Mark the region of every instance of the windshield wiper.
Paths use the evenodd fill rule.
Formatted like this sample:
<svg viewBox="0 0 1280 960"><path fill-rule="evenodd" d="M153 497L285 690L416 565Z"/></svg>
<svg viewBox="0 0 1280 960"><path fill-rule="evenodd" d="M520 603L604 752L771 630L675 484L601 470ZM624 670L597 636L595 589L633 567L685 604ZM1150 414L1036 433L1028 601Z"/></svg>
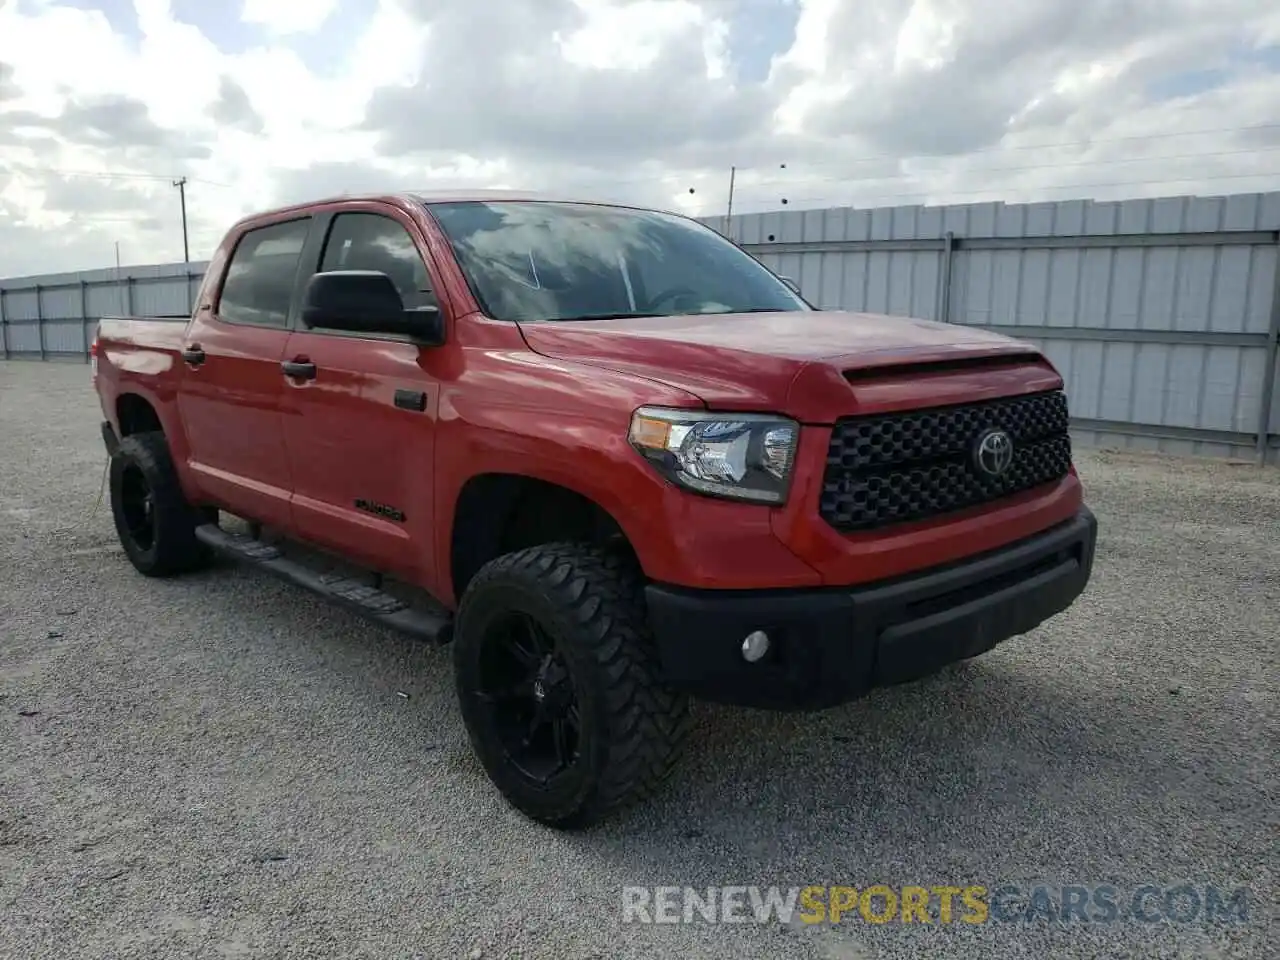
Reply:
<svg viewBox="0 0 1280 960"><path fill-rule="evenodd" d="M550 322L568 322L602 320L688 316L704 317L734 314L799 312L775 307L756 307L743 310L711 311L688 313L628 312L600 313L547 318Z"/></svg>
<svg viewBox="0 0 1280 960"><path fill-rule="evenodd" d="M751 314L795 312L800 312L786 308L770 307L754 307L754 308L708 311L693 315L702 316L738 315Z"/></svg>
<svg viewBox="0 0 1280 960"><path fill-rule="evenodd" d="M645 318L668 316L668 314L645 312L617 312L615 313L603 313L547 318L556 322L564 322Z"/></svg>

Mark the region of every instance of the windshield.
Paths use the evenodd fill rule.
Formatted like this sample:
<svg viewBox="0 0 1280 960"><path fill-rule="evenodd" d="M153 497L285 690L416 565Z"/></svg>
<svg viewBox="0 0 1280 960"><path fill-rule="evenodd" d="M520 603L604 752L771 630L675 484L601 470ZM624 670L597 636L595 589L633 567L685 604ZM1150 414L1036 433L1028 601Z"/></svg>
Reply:
<svg viewBox="0 0 1280 960"><path fill-rule="evenodd" d="M809 306L761 264L716 232L683 217L637 209L544 201L484 202L429 203L485 313L496 319L518 321L602 319L611 317L810 310Z"/></svg>

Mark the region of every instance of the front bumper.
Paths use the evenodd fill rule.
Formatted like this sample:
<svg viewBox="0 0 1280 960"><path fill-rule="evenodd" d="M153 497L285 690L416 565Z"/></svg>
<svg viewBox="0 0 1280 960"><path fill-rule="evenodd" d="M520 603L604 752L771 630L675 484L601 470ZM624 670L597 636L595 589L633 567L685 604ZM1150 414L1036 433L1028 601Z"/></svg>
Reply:
<svg viewBox="0 0 1280 960"><path fill-rule="evenodd" d="M986 652L1002 641L1027 632L1069 606L1082 593L1090 577L1096 541L1097 519L1084 507L1073 519L1020 542L946 566L857 588L758 590L695 590L651 584L645 592L666 681L704 700L781 710L817 710L856 699L875 688L922 678L951 663ZM741 650L744 637L760 629L770 637L769 653L755 663L746 662Z"/></svg>

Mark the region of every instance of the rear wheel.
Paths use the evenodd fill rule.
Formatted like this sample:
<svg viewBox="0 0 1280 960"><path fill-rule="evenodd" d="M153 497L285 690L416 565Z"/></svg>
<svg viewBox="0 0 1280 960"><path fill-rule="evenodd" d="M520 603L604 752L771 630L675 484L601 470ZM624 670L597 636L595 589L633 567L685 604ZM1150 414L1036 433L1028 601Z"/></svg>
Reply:
<svg viewBox="0 0 1280 960"><path fill-rule="evenodd" d="M690 726L689 701L660 682L656 653L647 625L639 576L621 557L584 544L547 544L495 559L476 575L461 600L453 647L456 680L461 708L471 743L491 779L511 804L535 820L561 828L585 827L622 805L649 796L674 768Z"/></svg>
<svg viewBox="0 0 1280 960"><path fill-rule="evenodd" d="M110 465L110 495L115 526L124 551L135 568L145 575L161 577L194 570L208 563L212 552L195 537L195 525L210 518L186 502L164 436L159 432L145 432L124 437L112 458Z"/></svg>

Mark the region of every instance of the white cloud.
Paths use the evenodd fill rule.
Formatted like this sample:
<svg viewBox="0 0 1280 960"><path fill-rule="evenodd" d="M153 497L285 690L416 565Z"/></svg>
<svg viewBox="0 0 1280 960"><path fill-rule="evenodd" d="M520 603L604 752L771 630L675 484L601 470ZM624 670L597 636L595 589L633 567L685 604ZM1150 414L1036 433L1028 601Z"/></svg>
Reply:
<svg viewBox="0 0 1280 960"><path fill-rule="evenodd" d="M895 46L894 71L900 73L913 69L934 70L941 68L954 56L957 28L963 22L965 13L963 5L951 0L932 0L914 4L899 28Z"/></svg>
<svg viewBox="0 0 1280 960"><path fill-rule="evenodd" d="M276 35L282 35L313 32L321 26L337 6L338 0L243 0L240 17L246 23L260 25Z"/></svg>
<svg viewBox="0 0 1280 960"><path fill-rule="evenodd" d="M230 220L253 209L338 192L437 186L523 186L721 214L725 206L728 167L737 166L737 211L835 205L1235 192L1280 188L1280 90L1280 11L1271 0L1072 0L667 0L254 0L218 6L225 20L208 33L177 18L177 0L134 0L130 23L121 22L119 1L93 11L93 0L0 2L0 277L109 264L116 239L130 262L172 259L182 251L174 177L187 176L193 257L206 257Z"/></svg>
<svg viewBox="0 0 1280 960"><path fill-rule="evenodd" d="M665 45L681 33L699 33L710 26L711 20L696 3L683 0L643 0L623 6L600 0L578 0L578 6L586 15L584 22L569 35L556 38L563 57L572 64L598 70L622 69L639 70L652 66Z"/></svg>

